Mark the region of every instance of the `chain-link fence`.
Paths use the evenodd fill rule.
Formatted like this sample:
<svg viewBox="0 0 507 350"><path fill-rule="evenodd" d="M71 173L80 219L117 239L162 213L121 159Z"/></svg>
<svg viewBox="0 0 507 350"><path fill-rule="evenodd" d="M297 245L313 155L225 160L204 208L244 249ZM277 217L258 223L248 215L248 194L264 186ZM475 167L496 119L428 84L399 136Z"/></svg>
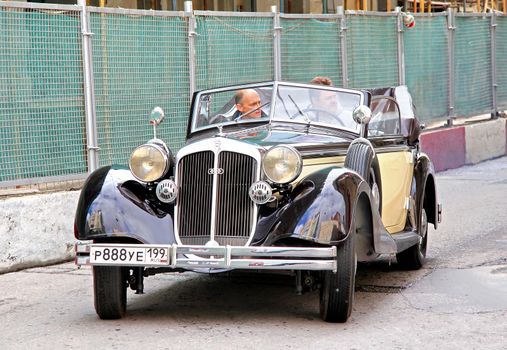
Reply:
<svg viewBox="0 0 507 350"><path fill-rule="evenodd" d="M376 14L360 15L347 17L346 21L347 25L347 54L348 86L356 88L393 86L398 85L399 81L398 69L399 65L397 52L397 18L395 14L381 13Z"/></svg>
<svg viewBox="0 0 507 350"><path fill-rule="evenodd" d="M65 7L58 11L49 9L44 11L27 8L10 8L0 7L0 179L0 183L18 179L48 177L86 172L85 132L83 106L83 77L81 65L81 50L79 14L73 7Z"/></svg>
<svg viewBox="0 0 507 350"><path fill-rule="evenodd" d="M161 124L159 130L171 149L178 149L183 145L188 109L190 102L187 31L187 22L176 13L152 12L148 15L140 15L136 12L117 13L95 8L90 13L91 30L94 34L92 41L94 89L100 165L125 164L131 151L134 147L153 137L153 130L147 125L149 112L156 106L162 107L167 113L167 122Z"/></svg>
<svg viewBox="0 0 507 350"><path fill-rule="evenodd" d="M1 1L0 10L0 187L83 178L98 165L126 164L131 150L153 136L146 118L153 107L160 106L166 111L167 119L160 127L158 136L165 140L174 152L183 146L192 91L201 89L246 82L280 79L290 81L307 82L317 75L330 77L337 86L369 88L407 84L422 120L429 121L494 112L507 106L507 17L495 15L416 14L416 28L408 29L402 25L400 13L347 12L343 15L292 15L271 13L173 12L94 8L82 6L23 3Z"/></svg>
<svg viewBox="0 0 507 350"><path fill-rule="evenodd" d="M212 12L196 11L196 67L196 88L201 89L250 82L272 80L274 72L273 61L273 14L251 14L250 16L232 17L219 12Z"/></svg>
<svg viewBox="0 0 507 350"><path fill-rule="evenodd" d="M341 86L343 81L342 68L341 31L341 20L342 16L331 15L316 17L296 15L282 15L281 22L281 75L284 80L298 82L308 82L316 76L325 75L331 78L335 85Z"/></svg>
<svg viewBox="0 0 507 350"><path fill-rule="evenodd" d="M413 30L405 30L404 35L405 71L406 83L416 103L419 116L423 121L429 121L436 118L446 118L449 112L449 59L448 51L449 45L449 31L445 14L437 15L416 15L417 28Z"/></svg>
<svg viewBox="0 0 507 350"><path fill-rule="evenodd" d="M492 90L491 59L491 42L490 38L491 22L491 18L480 15L469 15L465 17L461 15L457 15L456 20L454 80L455 92L455 106L456 114L462 116L471 116L475 114L487 113L492 111L492 100L493 94Z"/></svg>
<svg viewBox="0 0 507 350"><path fill-rule="evenodd" d="M495 40L495 52L494 56L496 61L494 75L496 82L496 86L497 93L496 93L498 108L502 110L507 110L507 37L507 17L505 16L495 18L496 27Z"/></svg>

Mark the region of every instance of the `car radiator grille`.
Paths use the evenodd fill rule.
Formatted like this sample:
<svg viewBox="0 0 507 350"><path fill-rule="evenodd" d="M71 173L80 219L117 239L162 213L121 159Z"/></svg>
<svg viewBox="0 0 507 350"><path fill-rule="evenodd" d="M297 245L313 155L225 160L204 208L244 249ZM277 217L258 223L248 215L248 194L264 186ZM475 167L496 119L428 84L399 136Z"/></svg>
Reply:
<svg viewBox="0 0 507 350"><path fill-rule="evenodd" d="M178 220L178 232L181 243L191 245L204 245L212 238L221 245L245 245L249 238L254 222L254 204L249 198L248 189L256 179L256 162L254 158L243 154L225 151L218 153L218 167L214 168L214 153L209 151L190 154L180 159L178 176L180 185L177 210ZM215 216L213 221L212 210L213 205L215 209ZM216 188L212 187L216 176ZM213 194L215 190L215 203L213 203Z"/></svg>

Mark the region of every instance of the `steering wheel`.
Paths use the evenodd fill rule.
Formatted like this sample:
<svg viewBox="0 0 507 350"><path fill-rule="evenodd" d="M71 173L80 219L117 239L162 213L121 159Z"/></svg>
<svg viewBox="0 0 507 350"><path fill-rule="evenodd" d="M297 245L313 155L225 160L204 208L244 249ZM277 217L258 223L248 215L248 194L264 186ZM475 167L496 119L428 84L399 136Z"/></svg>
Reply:
<svg viewBox="0 0 507 350"><path fill-rule="evenodd" d="M329 117L335 121L341 126L346 127L346 126L342 120L336 115L324 109L317 107L310 107L303 109L301 112L303 113L312 112L314 113L316 117L316 121L320 121L319 114L323 114L328 117ZM296 116L295 114L294 117Z"/></svg>

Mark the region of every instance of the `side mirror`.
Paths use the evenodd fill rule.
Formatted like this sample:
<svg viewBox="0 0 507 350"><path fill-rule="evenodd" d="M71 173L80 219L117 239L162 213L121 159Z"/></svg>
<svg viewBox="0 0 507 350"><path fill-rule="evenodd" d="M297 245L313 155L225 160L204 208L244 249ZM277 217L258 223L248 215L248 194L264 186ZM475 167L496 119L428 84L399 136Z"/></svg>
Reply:
<svg viewBox="0 0 507 350"><path fill-rule="evenodd" d="M150 124L158 126L163 120L165 118L165 114L162 108L157 106L152 111L149 118L150 122Z"/></svg>
<svg viewBox="0 0 507 350"><path fill-rule="evenodd" d="M365 105L361 105L357 107L356 107L353 112L353 118L356 123L362 125L366 125L370 122L372 114L372 113L369 107Z"/></svg>
<svg viewBox="0 0 507 350"><path fill-rule="evenodd" d="M157 139L156 131L156 127L162 122L165 117L165 114L162 108L157 106L152 111L149 118L149 122L153 125L154 139Z"/></svg>

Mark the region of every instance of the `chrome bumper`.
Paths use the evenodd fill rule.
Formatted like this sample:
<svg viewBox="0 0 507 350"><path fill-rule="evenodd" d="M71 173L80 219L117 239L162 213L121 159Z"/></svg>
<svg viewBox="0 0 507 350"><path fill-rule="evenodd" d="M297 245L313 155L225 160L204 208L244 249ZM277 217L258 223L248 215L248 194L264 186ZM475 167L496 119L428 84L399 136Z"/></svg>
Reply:
<svg viewBox="0 0 507 350"><path fill-rule="evenodd" d="M75 248L76 256L75 261L76 265L117 266L149 266L179 268L191 270L201 268L226 269L307 270L327 270L336 272L337 268L336 257L336 247L317 248L285 247L260 247L226 246L211 247L205 246L162 245L127 244L88 244L76 243ZM146 259L147 251L163 252L160 259ZM93 256L102 255L107 252L107 260L94 258Z"/></svg>

